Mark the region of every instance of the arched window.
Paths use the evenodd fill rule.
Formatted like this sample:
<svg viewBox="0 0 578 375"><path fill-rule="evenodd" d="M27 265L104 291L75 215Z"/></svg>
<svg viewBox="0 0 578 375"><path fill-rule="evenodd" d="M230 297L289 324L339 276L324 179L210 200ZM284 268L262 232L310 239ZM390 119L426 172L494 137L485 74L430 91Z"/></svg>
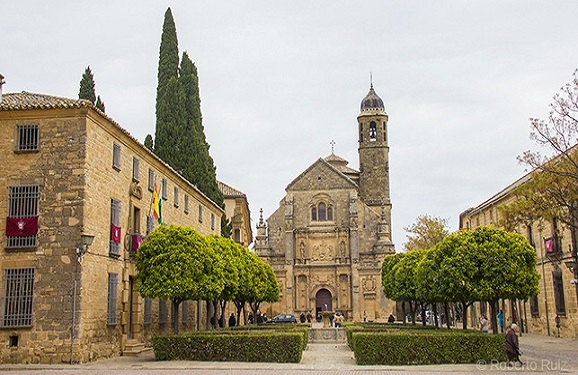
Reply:
<svg viewBox="0 0 578 375"><path fill-rule="evenodd" d="M318 210L318 215L319 221L323 221L327 220L326 215L326 207L325 203L321 202L322 203L319 203L317 208Z"/></svg>
<svg viewBox="0 0 578 375"><path fill-rule="evenodd" d="M370 141L375 141L377 136L377 129L376 124L373 120L370 124L369 131L369 137Z"/></svg>
<svg viewBox="0 0 578 375"><path fill-rule="evenodd" d="M320 202L315 206L311 207L311 221L333 221L333 207L328 205L324 202Z"/></svg>

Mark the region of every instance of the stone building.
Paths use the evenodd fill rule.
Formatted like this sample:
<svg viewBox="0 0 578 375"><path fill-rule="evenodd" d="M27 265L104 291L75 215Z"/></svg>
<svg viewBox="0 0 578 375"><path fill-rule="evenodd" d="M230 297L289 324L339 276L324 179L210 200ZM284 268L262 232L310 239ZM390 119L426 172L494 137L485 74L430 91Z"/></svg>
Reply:
<svg viewBox="0 0 578 375"><path fill-rule="evenodd" d="M539 285L541 293L527 301L517 301L503 300L499 302L499 308L504 311L506 325L517 322L525 332L564 337L578 337L578 292L574 281L576 277L569 265L576 261L577 237L570 228L566 228L554 221L539 220L527 225L520 225L516 228L517 232L524 235L536 250L537 264L537 270L541 278ZM502 214L499 209L502 205L510 203L514 198L513 191L533 177L531 172L513 183L476 207L470 208L460 214L459 225L460 229L474 229L480 226L501 226ZM489 315L491 310L486 302L474 303L474 308L470 309L471 323L476 324L480 314Z"/></svg>
<svg viewBox="0 0 578 375"><path fill-rule="evenodd" d="M220 181L217 181L220 190L223 194L226 217L231 221L232 227L232 231L231 235L232 239L243 246L248 247L253 242L253 238L251 226L250 212L246 194Z"/></svg>
<svg viewBox="0 0 578 375"><path fill-rule="evenodd" d="M386 319L395 308L394 302L385 300L381 285L381 265L384 257L395 252L391 237L391 207L389 183L388 115L382 100L371 87L361 104L361 111L357 119L358 148L360 171L350 168L347 161L334 154L317 160L286 187L286 194L277 210L264 222L262 215L259 220L255 242L255 251L263 259L272 265L280 285L281 301L264 307L266 313L270 316L285 312L298 314L310 311L315 314L325 310L341 312L349 319L362 320L365 312L366 320Z"/></svg>
<svg viewBox="0 0 578 375"><path fill-rule="evenodd" d="M0 236L4 243L0 255L2 282L0 286L0 362L25 363L83 362L137 351L154 334L171 330L170 302L140 298L136 290L134 256L143 237L157 225L151 216L152 194L156 183L162 199L162 223L191 226L204 235L219 234L223 210L147 149L118 124L87 101L23 92L3 95L0 106ZM206 319L206 307L188 300L179 314L183 331L204 326ZM82 234L95 236L89 247L81 245Z"/></svg>

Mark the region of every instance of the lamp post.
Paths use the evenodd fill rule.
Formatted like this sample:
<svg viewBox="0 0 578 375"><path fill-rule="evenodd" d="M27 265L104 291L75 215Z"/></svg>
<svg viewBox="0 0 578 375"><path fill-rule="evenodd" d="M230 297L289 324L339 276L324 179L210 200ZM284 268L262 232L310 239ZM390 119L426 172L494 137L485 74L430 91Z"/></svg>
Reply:
<svg viewBox="0 0 578 375"><path fill-rule="evenodd" d="M78 274L78 265L82 263L83 257L88 250L89 246L91 246L94 239L94 235L81 234L81 241L79 245L76 249L76 260L74 276L73 289L73 304L72 315L71 338L70 364L73 364L73 351L75 335L76 315L77 284Z"/></svg>

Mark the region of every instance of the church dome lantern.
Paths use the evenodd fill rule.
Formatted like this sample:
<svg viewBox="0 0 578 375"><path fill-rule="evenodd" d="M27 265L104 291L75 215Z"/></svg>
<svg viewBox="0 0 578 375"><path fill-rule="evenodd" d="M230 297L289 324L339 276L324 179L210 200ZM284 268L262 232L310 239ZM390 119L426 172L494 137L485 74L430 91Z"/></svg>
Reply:
<svg viewBox="0 0 578 375"><path fill-rule="evenodd" d="M381 112L385 112L385 106L383 100L378 96L371 84L369 92L363 99L360 106L361 112L374 112L378 111Z"/></svg>

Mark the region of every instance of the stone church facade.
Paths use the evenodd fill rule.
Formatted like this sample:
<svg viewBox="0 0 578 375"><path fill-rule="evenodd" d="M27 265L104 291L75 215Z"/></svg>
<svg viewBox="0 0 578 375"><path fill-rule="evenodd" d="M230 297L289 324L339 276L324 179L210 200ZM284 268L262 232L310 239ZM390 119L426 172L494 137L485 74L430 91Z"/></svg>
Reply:
<svg viewBox="0 0 578 375"><path fill-rule="evenodd" d="M346 160L334 154L317 160L286 187L286 194L279 207L265 222L261 212L255 242L255 250L260 257L272 265L280 285L281 297L278 302L263 307L264 312L271 316L286 312L298 315L309 312L317 315L322 311L342 312L348 320L361 320L365 317L369 321L387 319L389 313L395 310L395 303L384 298L381 285L381 265L384 257L396 253L391 238L391 205L389 183L388 115L382 100L371 85L369 92L362 101L360 114L357 118L359 144L358 148L360 171L350 168Z"/></svg>

